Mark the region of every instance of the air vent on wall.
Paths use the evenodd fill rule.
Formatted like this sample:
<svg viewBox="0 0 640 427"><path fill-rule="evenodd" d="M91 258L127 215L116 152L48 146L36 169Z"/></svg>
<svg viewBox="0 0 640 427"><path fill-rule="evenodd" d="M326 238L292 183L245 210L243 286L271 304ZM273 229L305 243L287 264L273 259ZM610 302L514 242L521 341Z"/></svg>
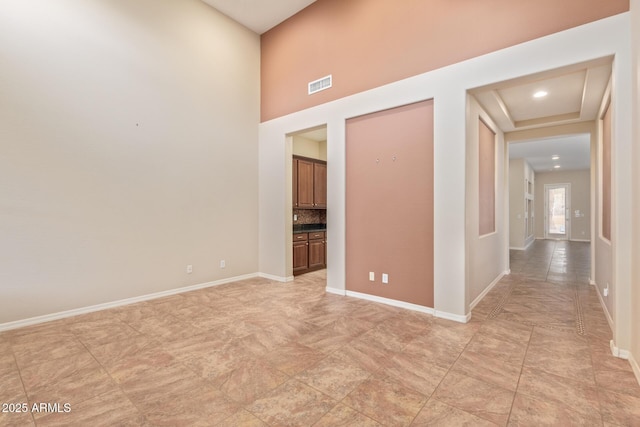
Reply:
<svg viewBox="0 0 640 427"><path fill-rule="evenodd" d="M308 95L330 88L332 85L332 74L312 82L308 83Z"/></svg>

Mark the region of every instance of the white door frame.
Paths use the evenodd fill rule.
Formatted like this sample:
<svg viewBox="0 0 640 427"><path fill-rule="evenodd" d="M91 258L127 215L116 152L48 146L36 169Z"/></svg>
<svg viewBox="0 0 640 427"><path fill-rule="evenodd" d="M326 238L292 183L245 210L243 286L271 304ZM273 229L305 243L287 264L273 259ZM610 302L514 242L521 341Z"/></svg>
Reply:
<svg viewBox="0 0 640 427"><path fill-rule="evenodd" d="M566 240L570 240L571 232L571 183L557 183L553 184L544 184L544 233L545 239ZM565 188L565 234L549 234L548 217L548 198L549 190L556 188Z"/></svg>

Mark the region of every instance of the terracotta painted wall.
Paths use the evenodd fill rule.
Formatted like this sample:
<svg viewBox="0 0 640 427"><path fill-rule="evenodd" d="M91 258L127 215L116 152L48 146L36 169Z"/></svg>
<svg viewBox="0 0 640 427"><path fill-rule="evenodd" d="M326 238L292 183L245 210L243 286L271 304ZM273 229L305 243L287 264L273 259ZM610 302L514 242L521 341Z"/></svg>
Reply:
<svg viewBox="0 0 640 427"><path fill-rule="evenodd" d="M629 13L614 16L453 65L443 70L436 70L261 123L259 147L260 171L260 227L260 272L281 280L287 279L288 248L292 237L290 217L290 181L287 162L291 155L291 134L323 125L327 126L328 193L328 247L327 292L344 295L346 287L346 195L345 174L346 164L345 121L351 118L428 99L434 99L437 106L434 116L434 220L434 307L436 316L462 321L467 320L468 304L474 297L468 293L467 279L476 271L468 267L464 249L469 239L466 230L469 218L477 218L477 199L467 200L467 188L477 188L476 172L469 178L469 164L477 164L476 158L466 157L470 147L477 147L477 140L469 142L471 137L464 123L467 118L477 125L477 116L469 112L466 90L534 73L613 55L617 65L612 71L616 85L612 129L617 141L622 141L615 164L630 159L631 138L626 130L631 128L631 80L629 71ZM589 132L594 124L586 124L586 128L577 125L563 126L569 134ZM540 132L520 132L515 133L526 139L545 136ZM625 175L616 166L613 182L620 182ZM491 268L498 268L498 258L490 256ZM508 248L507 229L504 233L504 248ZM622 187L623 202L630 193ZM484 255L487 251L482 248L476 253ZM476 264L482 267L482 260L478 259ZM472 207L474 211L467 213L467 207ZM505 220L497 219L496 225Z"/></svg>
<svg viewBox="0 0 640 427"><path fill-rule="evenodd" d="M265 121L310 107L478 56L629 10L629 0L529 0L521 1L499 0L471 1L429 0L319 0L261 36L261 120ZM329 74L333 75L333 88L309 96L307 92L307 83Z"/></svg>
<svg viewBox="0 0 640 427"><path fill-rule="evenodd" d="M433 101L429 100L346 120L346 284L347 290L379 296L433 308ZM389 274L389 283L384 285L381 281L382 272ZM375 272L375 282L368 281L370 271Z"/></svg>

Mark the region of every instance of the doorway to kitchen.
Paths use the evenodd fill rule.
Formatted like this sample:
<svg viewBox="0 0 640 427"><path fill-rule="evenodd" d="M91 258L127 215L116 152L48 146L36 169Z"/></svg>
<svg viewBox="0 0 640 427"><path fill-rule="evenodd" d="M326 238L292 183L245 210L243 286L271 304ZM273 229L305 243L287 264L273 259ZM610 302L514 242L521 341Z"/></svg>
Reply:
<svg viewBox="0 0 640 427"><path fill-rule="evenodd" d="M292 237L292 274L296 276L314 271L325 269L327 265L327 136L327 126L318 127L290 134L292 143L291 172L291 180L292 186L291 197Z"/></svg>

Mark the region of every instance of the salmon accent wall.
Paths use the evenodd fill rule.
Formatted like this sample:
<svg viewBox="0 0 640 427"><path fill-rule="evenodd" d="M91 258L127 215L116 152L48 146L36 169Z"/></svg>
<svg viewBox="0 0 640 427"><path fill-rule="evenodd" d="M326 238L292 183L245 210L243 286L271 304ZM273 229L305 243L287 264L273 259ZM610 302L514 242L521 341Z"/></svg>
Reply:
<svg viewBox="0 0 640 427"><path fill-rule="evenodd" d="M434 176L433 151L433 99L346 120L346 290L353 291L429 307L434 307L434 274L433 185ZM383 284L381 280L383 272L389 275L389 284ZM369 272L375 272L375 281L369 281Z"/></svg>
<svg viewBox="0 0 640 427"><path fill-rule="evenodd" d="M479 118L479 175L478 179L479 185L479 235L484 235L496 231L495 222L495 187L496 183L495 174L495 156L496 134Z"/></svg>
<svg viewBox="0 0 640 427"><path fill-rule="evenodd" d="M472 1L468 0L319 0L261 36L261 120L265 121L412 76L587 23L628 11L630 0L527 0L523 1L501 0ZM333 76L333 87L312 95L307 95L307 83L330 74Z"/></svg>

